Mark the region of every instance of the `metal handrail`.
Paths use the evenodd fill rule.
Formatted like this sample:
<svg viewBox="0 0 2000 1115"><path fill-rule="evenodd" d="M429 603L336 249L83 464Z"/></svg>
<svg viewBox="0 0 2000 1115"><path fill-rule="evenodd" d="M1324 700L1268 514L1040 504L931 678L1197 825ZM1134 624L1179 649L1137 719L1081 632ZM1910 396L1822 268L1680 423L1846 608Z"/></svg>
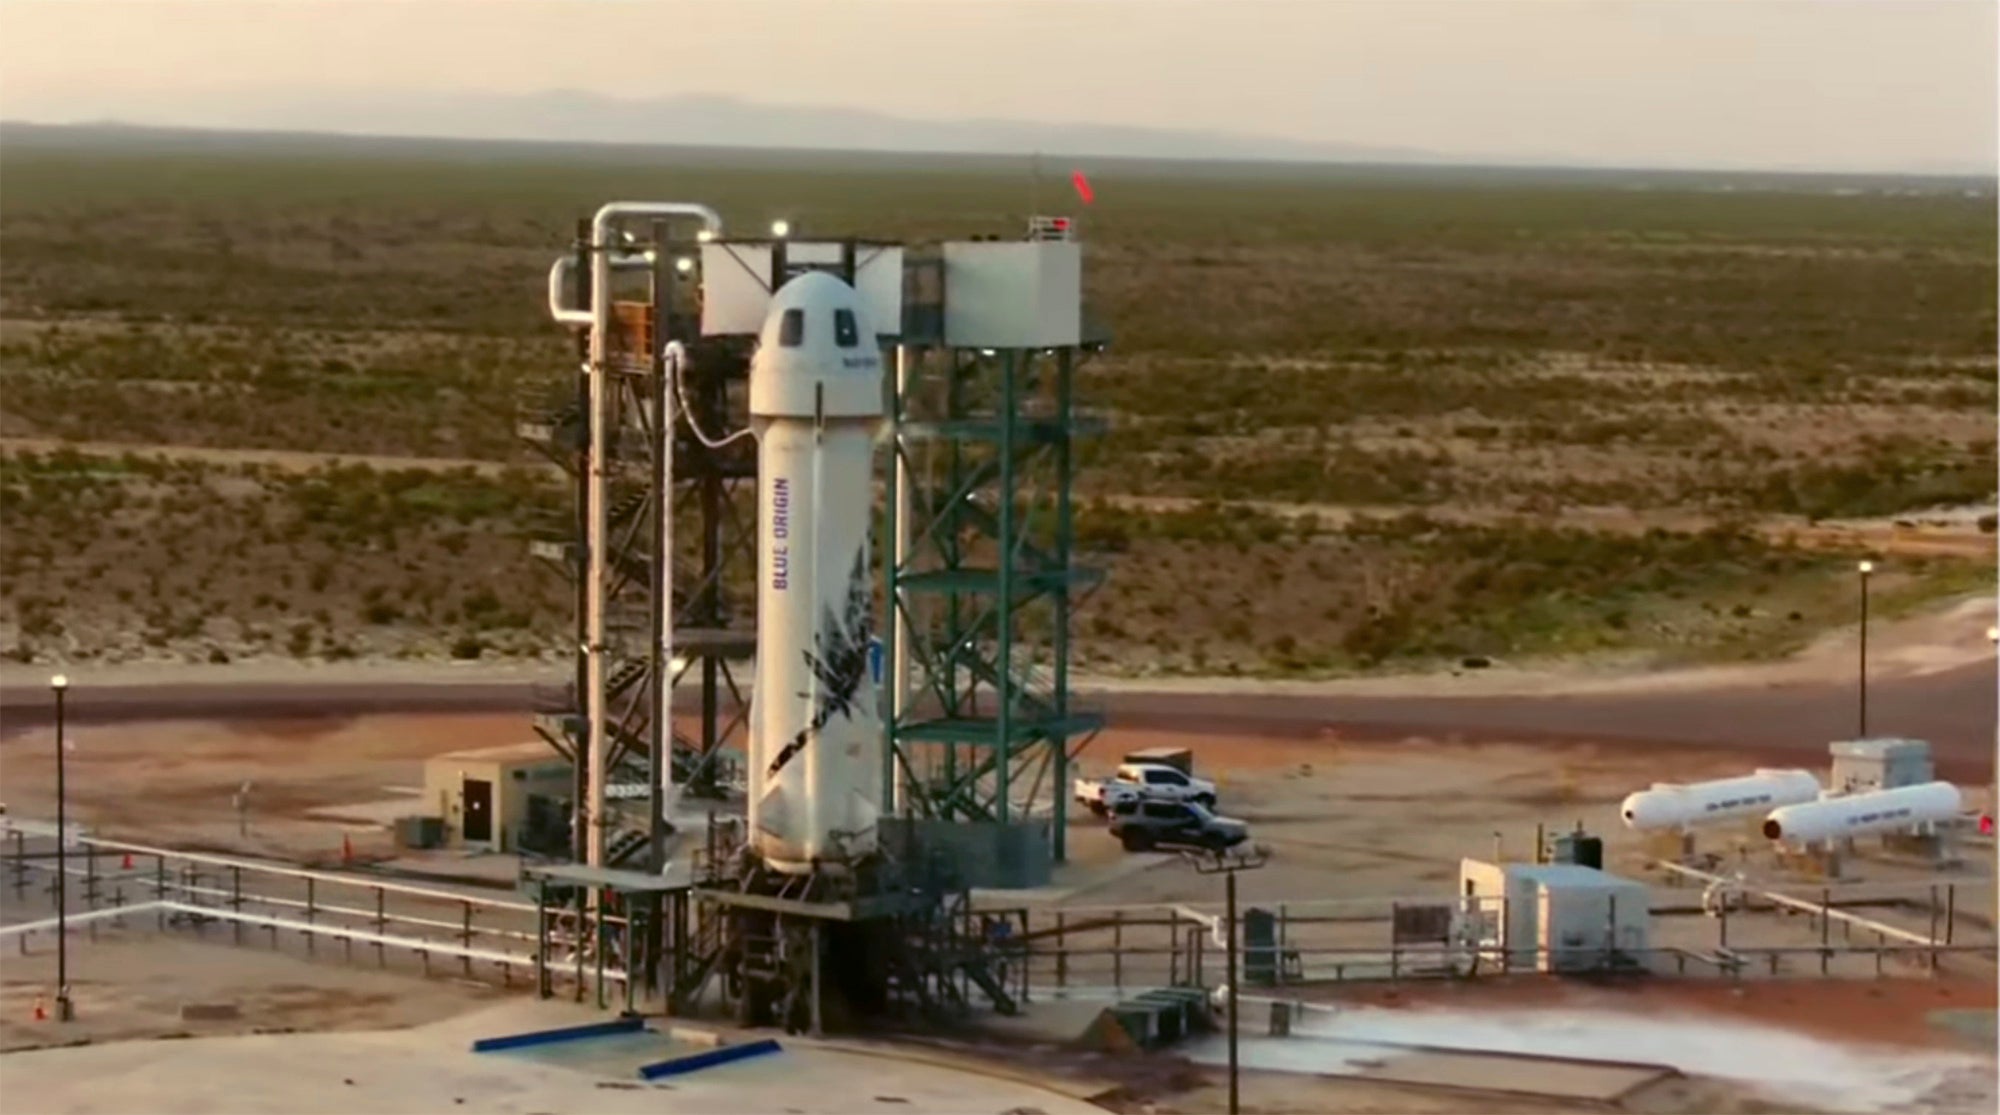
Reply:
<svg viewBox="0 0 2000 1115"><path fill-rule="evenodd" d="M452 903L466 903L487 908L534 914L538 908L531 904L393 882L369 877L275 865L259 861L202 853L192 853L131 843L83 837L79 843L110 851L160 857L193 863L260 872L275 876L310 880L338 885L372 888L390 893Z"/></svg>

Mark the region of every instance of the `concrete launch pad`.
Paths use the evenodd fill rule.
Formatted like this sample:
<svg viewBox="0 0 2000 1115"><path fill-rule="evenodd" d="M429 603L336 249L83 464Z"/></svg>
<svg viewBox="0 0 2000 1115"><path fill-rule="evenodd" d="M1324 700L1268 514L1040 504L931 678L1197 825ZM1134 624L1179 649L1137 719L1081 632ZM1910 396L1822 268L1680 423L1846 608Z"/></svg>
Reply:
<svg viewBox="0 0 2000 1115"><path fill-rule="evenodd" d="M658 1036L642 1050L595 1042L530 1057L471 1054L469 1037L576 1021L583 1015L556 1004L513 1004L411 1030L206 1038L173 1042L133 1042L38 1050L7 1057L7 1107L63 1115L148 1111L162 1114L296 1112L390 1113L453 1110L511 1113L586 1109L605 1113L788 1112L835 1115L881 1109L990 1115L1031 1108L1049 1115L1085 1115L1102 1109L1012 1077L984 1074L935 1062L793 1044L771 1058L717 1067L662 1083L641 1083L622 1062L657 1052Z"/></svg>

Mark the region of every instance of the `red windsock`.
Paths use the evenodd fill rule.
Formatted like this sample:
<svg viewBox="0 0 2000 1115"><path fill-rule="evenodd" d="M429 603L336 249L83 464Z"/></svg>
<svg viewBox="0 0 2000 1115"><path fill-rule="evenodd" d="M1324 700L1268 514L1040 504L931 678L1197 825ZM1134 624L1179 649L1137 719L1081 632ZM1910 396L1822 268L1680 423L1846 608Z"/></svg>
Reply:
<svg viewBox="0 0 2000 1115"><path fill-rule="evenodd" d="M132 854L128 852L123 855L121 863L121 870L131 870L134 866Z"/></svg>
<svg viewBox="0 0 2000 1115"><path fill-rule="evenodd" d="M1083 204L1088 205L1094 202L1094 193L1084 172L1080 170L1073 170L1072 175L1072 185Z"/></svg>

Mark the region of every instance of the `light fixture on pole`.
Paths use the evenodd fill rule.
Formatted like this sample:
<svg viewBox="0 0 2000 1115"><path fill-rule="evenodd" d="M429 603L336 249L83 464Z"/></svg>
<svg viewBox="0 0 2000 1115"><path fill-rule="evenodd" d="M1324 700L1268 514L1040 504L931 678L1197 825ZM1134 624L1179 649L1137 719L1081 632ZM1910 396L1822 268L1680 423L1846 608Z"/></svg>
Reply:
<svg viewBox="0 0 2000 1115"><path fill-rule="evenodd" d="M1857 739L1866 739L1868 732L1867 697L1868 590L1870 576L1874 570L1874 563L1869 560L1861 560L1857 567L1860 583L1860 618L1858 672L1858 716Z"/></svg>
<svg viewBox="0 0 2000 1115"><path fill-rule="evenodd" d="M1994 815L2000 812L2000 766L1996 766L1995 777L1989 795L1988 807L1981 817L1980 830L1983 835L1990 835L1995 828ZM2000 651L2000 626L1988 626L1986 635L1990 645ZM1996 728L1996 749L2000 751L2000 728Z"/></svg>
<svg viewBox="0 0 2000 1115"><path fill-rule="evenodd" d="M1238 1037L1238 991L1239 987L1237 893L1236 876L1239 871L1259 869L1268 861L1268 851L1260 845L1250 851L1230 856L1219 850L1205 856L1195 853L1183 853L1183 857L1201 874L1225 874L1225 910L1227 941L1226 964L1226 990L1228 1021L1227 1043L1228 1055L1228 1110L1231 1115L1240 1113Z"/></svg>
<svg viewBox="0 0 2000 1115"><path fill-rule="evenodd" d="M1982 835L1990 835L1995 829L1995 814L2000 812L2000 765L1996 765L1995 776L1989 792L1988 806L1981 816L1979 827ZM2000 625L1987 627L1986 635L1990 645L2000 652ZM1996 727L1996 751L2000 751L2000 727Z"/></svg>
<svg viewBox="0 0 2000 1115"><path fill-rule="evenodd" d="M73 1020L73 1008L67 974L67 924L66 851L69 837L66 812L65 714L68 679L64 674L56 674L49 681L55 700L55 735L57 786L57 827L56 892L58 938L57 1019L66 1022Z"/></svg>
<svg viewBox="0 0 2000 1115"><path fill-rule="evenodd" d="M254 785L252 781L246 780L240 784L239 790L233 795L232 802L235 811L238 817L239 827L239 838L247 838L247 811L251 792Z"/></svg>
<svg viewBox="0 0 2000 1115"><path fill-rule="evenodd" d="M784 239L790 234L791 227L788 221L783 219L773 220L770 229L772 237L776 239Z"/></svg>

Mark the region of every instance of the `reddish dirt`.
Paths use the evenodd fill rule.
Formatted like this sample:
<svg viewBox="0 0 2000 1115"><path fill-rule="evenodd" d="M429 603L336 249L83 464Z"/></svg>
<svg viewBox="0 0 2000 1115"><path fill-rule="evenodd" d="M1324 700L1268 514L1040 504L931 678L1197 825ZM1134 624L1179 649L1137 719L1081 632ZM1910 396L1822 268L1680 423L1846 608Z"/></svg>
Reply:
<svg viewBox="0 0 2000 1115"><path fill-rule="evenodd" d="M278 842L288 852L291 841L322 826L293 826L307 809L393 797L390 787L422 785L422 759L454 750L521 742L532 737L521 716L510 714L150 722L72 727L66 773L71 807L82 822L130 837L213 843L233 837L237 826L232 799L243 782L253 783L247 811L252 832ZM9 807L24 814L46 816L53 809L54 761L52 733L46 727L0 743ZM310 839L335 839L320 833Z"/></svg>
<svg viewBox="0 0 2000 1115"><path fill-rule="evenodd" d="M2000 1002L1992 979L1947 975L1939 978L1748 980L1736 983L1708 980L1652 980L1639 984L1586 985L1529 978L1493 978L1474 982L1409 984L1398 987L1331 990L1315 998L1386 1007L1449 1006L1553 1007L1658 1012L1679 1010L1771 1025L1831 1040L1922 1048L1963 1048L1963 1040L1927 1020L1929 1012L1943 1010L1994 1010Z"/></svg>

